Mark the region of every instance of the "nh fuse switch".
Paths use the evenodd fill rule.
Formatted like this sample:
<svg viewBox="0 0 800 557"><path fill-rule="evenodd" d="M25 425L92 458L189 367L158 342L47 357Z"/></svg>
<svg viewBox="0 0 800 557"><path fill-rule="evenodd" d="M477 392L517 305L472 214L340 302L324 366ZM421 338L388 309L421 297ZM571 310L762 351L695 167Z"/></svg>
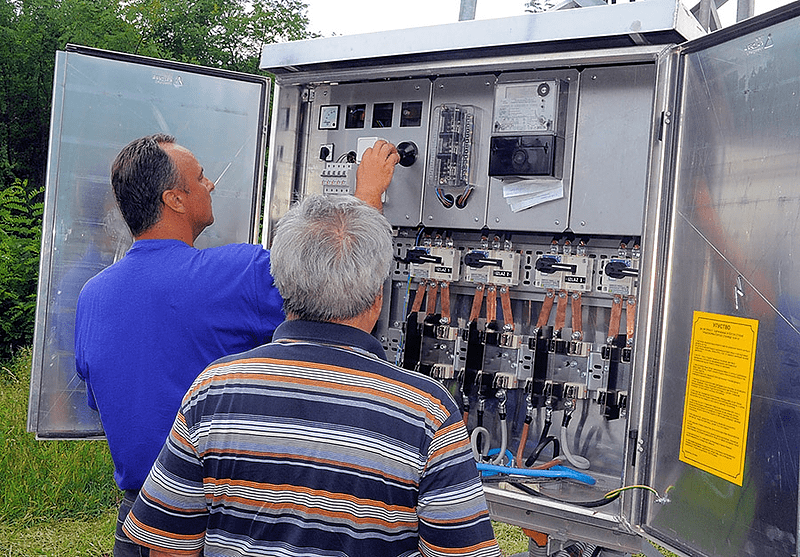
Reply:
<svg viewBox="0 0 800 557"><path fill-rule="evenodd" d="M592 290L592 279L594 268L594 260L586 255L554 254L550 253L540 255L535 262L535 272L534 283L536 287L547 289L572 291L577 292L587 292Z"/></svg>
<svg viewBox="0 0 800 557"><path fill-rule="evenodd" d="M417 246L407 251L406 258L409 263L409 273L412 277L440 281L454 282L459 279L460 265L457 254L459 250L449 247L427 246Z"/></svg>
<svg viewBox="0 0 800 557"><path fill-rule="evenodd" d="M465 272L465 279L470 282L499 285L514 286L519 284L520 256L519 252L504 250L471 250L464 256Z"/></svg>
<svg viewBox="0 0 800 557"><path fill-rule="evenodd" d="M607 294L627 296L636 294L638 288L639 262L639 258L607 258L600 261L599 286L599 290Z"/></svg>

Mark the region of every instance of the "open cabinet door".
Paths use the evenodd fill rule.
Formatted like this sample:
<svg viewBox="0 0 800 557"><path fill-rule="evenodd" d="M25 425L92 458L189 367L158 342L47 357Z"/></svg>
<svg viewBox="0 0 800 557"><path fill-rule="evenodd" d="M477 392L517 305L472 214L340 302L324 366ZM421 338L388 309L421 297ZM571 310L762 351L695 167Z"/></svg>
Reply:
<svg viewBox="0 0 800 557"><path fill-rule="evenodd" d="M663 334L657 368L662 386L654 408L653 451L649 482L670 486L667 504L646 507L641 525L650 536L690 555L774 557L798 555L798 457L800 450L800 168L800 7L797 3L681 46L678 92L675 115L674 187L662 317Z"/></svg>
<svg viewBox="0 0 800 557"><path fill-rule="evenodd" d="M79 292L87 280L124 255L133 240L116 206L109 181L110 165L121 148L134 139L156 133L169 133L194 153L216 186L213 196L215 223L195 241L198 248L256 240L264 163L265 125L270 83L267 78L71 46L64 52L57 52L53 100L28 425L41 438L86 438L103 436L98 414L87 407L85 385L76 374L73 351L75 308Z"/></svg>

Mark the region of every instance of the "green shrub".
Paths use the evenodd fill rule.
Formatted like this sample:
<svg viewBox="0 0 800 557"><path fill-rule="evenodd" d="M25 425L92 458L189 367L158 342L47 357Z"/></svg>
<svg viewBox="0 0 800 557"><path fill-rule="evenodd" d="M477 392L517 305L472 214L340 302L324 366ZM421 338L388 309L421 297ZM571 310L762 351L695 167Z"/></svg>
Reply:
<svg viewBox="0 0 800 557"><path fill-rule="evenodd" d="M18 348L32 344L36 303L36 297L43 205L39 199L42 189L27 191L27 182L15 178L13 183L0 191L0 361L8 360Z"/></svg>

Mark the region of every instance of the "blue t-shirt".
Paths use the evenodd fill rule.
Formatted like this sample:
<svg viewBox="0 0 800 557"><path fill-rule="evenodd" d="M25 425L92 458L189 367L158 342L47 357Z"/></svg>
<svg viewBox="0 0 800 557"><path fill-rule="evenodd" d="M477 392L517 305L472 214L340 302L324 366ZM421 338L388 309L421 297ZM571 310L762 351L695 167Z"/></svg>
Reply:
<svg viewBox="0 0 800 557"><path fill-rule="evenodd" d="M275 328L283 321L282 300L271 277L269 252L258 245L238 244L199 250L177 240L142 240L134 243L124 258L87 282L79 297L76 316L75 351L77 372L87 383L89 405L99 411L115 467L115 479L121 490L140 489L169 432L183 396L198 374L211 362L223 356L247 350L270 341Z"/></svg>

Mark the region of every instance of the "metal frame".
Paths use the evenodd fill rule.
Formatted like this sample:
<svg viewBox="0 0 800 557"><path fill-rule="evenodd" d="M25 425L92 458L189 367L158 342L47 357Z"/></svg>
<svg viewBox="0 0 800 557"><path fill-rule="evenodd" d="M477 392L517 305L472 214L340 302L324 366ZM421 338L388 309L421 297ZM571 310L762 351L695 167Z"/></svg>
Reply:
<svg viewBox="0 0 800 557"><path fill-rule="evenodd" d="M382 80L535 70L609 65L652 64L657 68L654 114L661 114L668 102L674 43L704 35L693 16L682 5L656 1L543 13L508 19L461 22L456 24L354 37L338 37L266 46L262 58L262 67L276 74L276 100L289 90L310 93L319 85ZM535 498L510 490L486 485L486 495L493 518L509 523L546 530L557 538L591 541L615 550L640 553L647 542L639 529L631 525L640 517L647 498L632 492L624 495L619 502L601 511ZM645 426L650 418L649 403L633 402L626 430L636 430L638 437L626 440L622 458L646 458L642 453L649 443ZM641 299L637 314L643 340L658 334L653 319L658 310L658 301L646 294ZM278 171L270 167L269 189L304 192L303 176L296 169L292 178L277 179ZM660 147L649 162L649 183L661 183L665 155ZM641 289L651 292L655 285L660 254L647 254L643 264L647 267L649 284ZM665 200L660 190L652 187L647 200L647 215L663 212ZM655 377L634 378L634 397L645 398ZM646 369L645 363L651 356L648 349L635 350L637 368ZM654 250L661 240L657 234L645 234L646 250ZM273 223L280 217L283 200L274 203L268 220ZM298 125L296 142L308 142L308 125ZM654 129L651 144L662 145L661 130ZM292 113L303 112L303 98L292 104ZM647 467L625 467L625 477ZM475 44L486 37L500 37L489 44ZM297 159L291 168L303 168L302 160ZM555 41L567 28L568 36L562 40ZM402 48L414 44L414 52ZM279 132L273 129L273 142ZM630 484L631 477L620 478ZM276 153L274 142L269 152Z"/></svg>
<svg viewBox="0 0 800 557"><path fill-rule="evenodd" d="M398 69L397 76L431 62L444 62L449 73L455 73L453 65L461 60L490 58L500 52L507 57L525 53L530 64L530 55L540 56L554 53L563 58L566 52L581 50L585 53L599 49L677 43L704 35L704 31L695 18L681 3L670 0L648 0L648 1L547 12L500 19L469 21L419 28L266 45L262 53L260 67L292 83L286 74L298 74L295 82L313 82L316 76L329 74L328 80L343 81L348 73L362 74L368 65L371 72L379 67L391 66ZM352 70L357 60L359 69Z"/></svg>

